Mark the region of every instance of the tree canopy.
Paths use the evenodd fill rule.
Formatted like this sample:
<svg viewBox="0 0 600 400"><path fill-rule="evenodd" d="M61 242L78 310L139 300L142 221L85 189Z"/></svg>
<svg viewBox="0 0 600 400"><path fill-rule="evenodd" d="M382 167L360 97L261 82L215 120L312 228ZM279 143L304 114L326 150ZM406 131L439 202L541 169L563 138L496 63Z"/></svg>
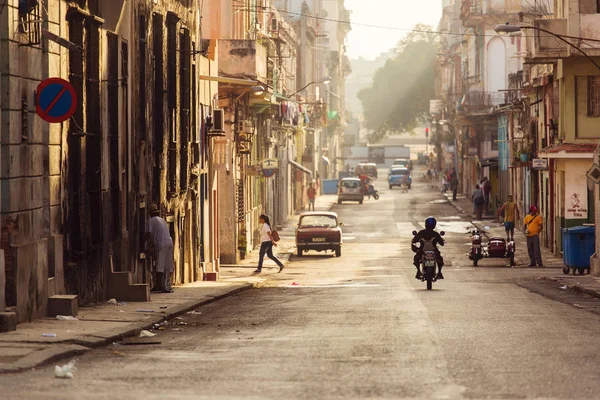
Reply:
<svg viewBox="0 0 600 400"><path fill-rule="evenodd" d="M418 25L416 31L412 32L398 44L394 56L389 59L384 66L376 71L371 87L361 90L358 95L363 105L364 112L365 126L370 132L370 139L375 142L392 133L399 133L409 131L415 128L422 117L429 112L429 100L435 98L435 60L439 46L437 35L423 32L427 30L432 31L431 27Z"/></svg>

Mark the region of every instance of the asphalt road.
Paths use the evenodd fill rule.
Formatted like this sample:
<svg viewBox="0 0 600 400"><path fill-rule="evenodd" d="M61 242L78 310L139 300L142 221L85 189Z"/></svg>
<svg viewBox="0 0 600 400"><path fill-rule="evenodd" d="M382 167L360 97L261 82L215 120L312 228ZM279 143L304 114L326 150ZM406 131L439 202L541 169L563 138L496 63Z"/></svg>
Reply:
<svg viewBox="0 0 600 400"><path fill-rule="evenodd" d="M52 366L21 374L0 376L1 399L205 399L238 398L272 399L371 398L479 399L490 398L600 398L600 386L597 369L600 365L600 316L532 292L518 285L517 281L549 271L504 268L504 261L482 261L482 267L473 268L466 256L468 238L464 233L469 224L455 216L456 212L439 194L419 183L408 193L388 190L383 176L378 183L382 199L333 207L345 224L342 258L315 253L301 258L293 257L289 268L266 284L199 309L202 315L187 315L157 334L161 345L119 346L96 350L80 358L74 380L55 380ZM433 291L425 291L425 284L415 280L409 243L412 230L421 227L427 215L436 215L447 234L445 281L435 283Z"/></svg>

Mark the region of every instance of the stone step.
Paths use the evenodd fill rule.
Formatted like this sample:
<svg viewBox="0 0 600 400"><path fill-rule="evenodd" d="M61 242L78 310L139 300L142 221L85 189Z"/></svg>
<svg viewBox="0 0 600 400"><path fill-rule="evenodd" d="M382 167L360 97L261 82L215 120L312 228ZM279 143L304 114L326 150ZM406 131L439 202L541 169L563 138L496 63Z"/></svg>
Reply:
<svg viewBox="0 0 600 400"><path fill-rule="evenodd" d="M0 312L0 332L6 332L15 331L17 328L17 316L15 312Z"/></svg>
<svg viewBox="0 0 600 400"><path fill-rule="evenodd" d="M150 290L149 285L144 283L140 284L131 284L131 276L130 272L112 272L109 279L109 288L108 292L109 298L114 298L118 301L142 302L146 301L150 301Z"/></svg>
<svg viewBox="0 0 600 400"><path fill-rule="evenodd" d="M58 315L71 316L78 316L78 295L53 295L48 300L48 317L54 317Z"/></svg>

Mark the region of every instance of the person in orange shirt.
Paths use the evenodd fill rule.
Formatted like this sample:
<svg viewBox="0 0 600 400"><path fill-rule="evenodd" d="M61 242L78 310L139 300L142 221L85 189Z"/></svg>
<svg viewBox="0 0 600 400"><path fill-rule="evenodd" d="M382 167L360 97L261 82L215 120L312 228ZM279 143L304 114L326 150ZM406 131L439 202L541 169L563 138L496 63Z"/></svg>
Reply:
<svg viewBox="0 0 600 400"><path fill-rule="evenodd" d="M536 206L532 205L530 208L530 213L524 218L524 230L527 237L527 245L530 262L529 267L535 267L537 262L537 266L541 267L543 266L541 254L539 235L541 233L543 226L543 218L538 214L538 210Z"/></svg>

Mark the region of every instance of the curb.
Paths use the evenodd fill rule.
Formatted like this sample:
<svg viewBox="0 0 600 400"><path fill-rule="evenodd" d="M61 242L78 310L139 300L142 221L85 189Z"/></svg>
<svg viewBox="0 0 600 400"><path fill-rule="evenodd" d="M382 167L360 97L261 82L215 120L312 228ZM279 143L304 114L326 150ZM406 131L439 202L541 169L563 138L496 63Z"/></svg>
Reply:
<svg viewBox="0 0 600 400"><path fill-rule="evenodd" d="M541 277L538 279L545 281L553 282L567 286L568 289L581 294L585 294L591 296L595 298L600 298L600 292L590 289L581 286L577 284L570 284L562 281L558 278L548 277Z"/></svg>
<svg viewBox="0 0 600 400"><path fill-rule="evenodd" d="M91 336L80 336L68 341L58 343L40 351L31 354L23 358L13 365L7 366L0 366L0 374L14 373L46 365L53 362L76 355L80 355L92 350L129 337L138 335L141 330L149 329L155 324L173 319L187 312L255 287L251 284L243 284L243 285L226 293L198 301L191 301L179 306L173 307L170 312L143 322L132 323L123 328L116 328L111 330L98 333Z"/></svg>

